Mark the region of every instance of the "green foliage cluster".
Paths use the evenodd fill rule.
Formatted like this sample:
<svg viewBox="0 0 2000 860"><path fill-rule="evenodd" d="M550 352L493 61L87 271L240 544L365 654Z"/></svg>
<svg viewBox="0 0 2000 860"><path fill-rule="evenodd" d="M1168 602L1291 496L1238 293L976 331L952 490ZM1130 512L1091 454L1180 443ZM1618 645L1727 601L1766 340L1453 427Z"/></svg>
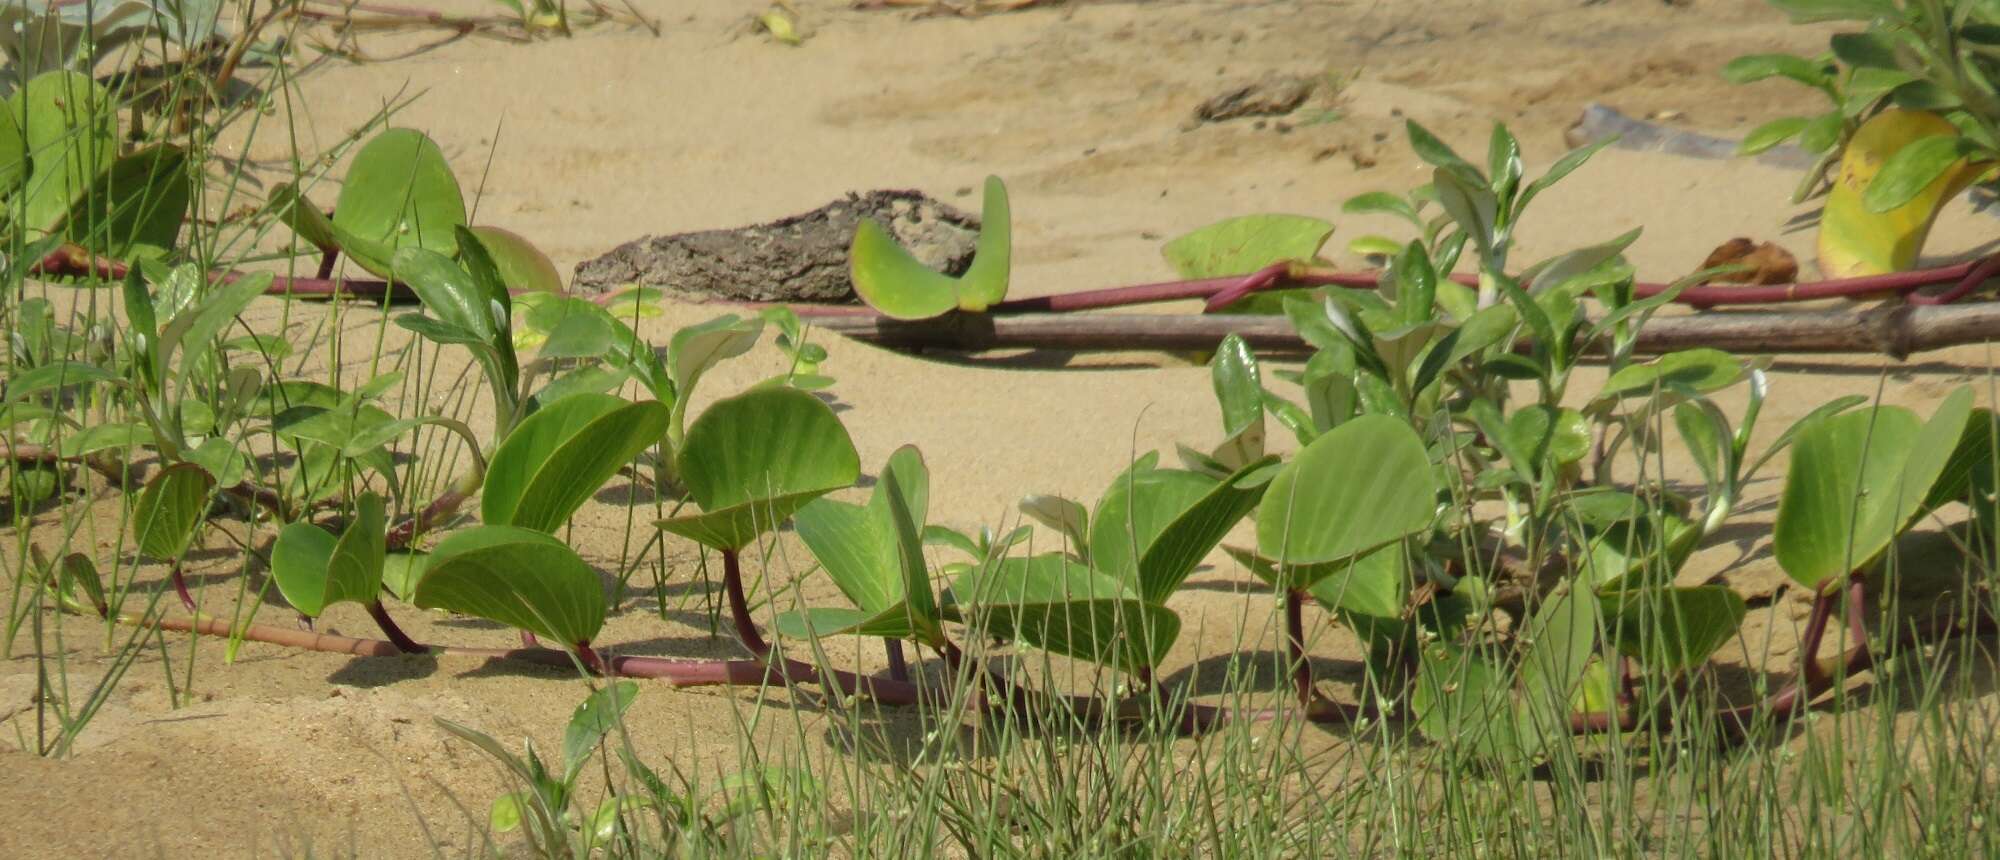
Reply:
<svg viewBox="0 0 2000 860"><path fill-rule="evenodd" d="M408 287L422 302L393 321L439 350L465 351L494 407L486 436L451 416L391 412L396 371L349 388L281 375L282 338L232 332L271 276L219 276L171 255L192 178L160 154L107 157L115 132L89 110L60 119L66 134L24 148L11 175L16 228L55 242L126 236L95 251L140 260L122 280L123 321L79 333L55 325L46 303L21 302L0 415L10 445L41 445L51 456L9 464L15 501L47 493L29 477L49 461L119 470L143 449L162 464L133 496L131 526L140 553L179 566L216 515L243 512L282 524L268 557L276 590L304 617L360 603L405 650L422 650L392 626L389 601L490 619L545 641L590 673L624 672L596 647L611 602L602 577L562 536L581 506L620 473L681 499L656 529L721 556L739 635L773 675L796 682L745 603L738 557L789 525L849 605L775 612L776 633L809 646L831 635L864 635L930 650L1006 702L1025 698L995 658L1027 651L1103 666L1130 682L1098 711L1126 717L1173 699L1160 674L1185 628L1171 600L1218 550L1270 585L1287 611L1289 663L1308 714L1328 714L1305 665L1301 616L1313 603L1366 647L1368 712L1403 715L1434 741L1506 763L1533 763L1582 718L1620 708L1638 671L1676 691L1736 634L1748 607L1731 589L1681 584L1680 568L1732 518L1748 484L1781 448L1793 448L1773 541L1780 566L1820 600L1882 565L1903 532L1945 505L1969 501L1982 525L1994 523L1994 416L1960 389L1931 415L1844 400L1817 409L1759 453L1749 445L1768 386L1759 364L1713 349L1638 359L1638 332L1677 290L1638 299L1625 253L1636 231L1516 269L1514 231L1537 196L1590 159L1592 147L1569 153L1529 180L1517 139L1497 125L1478 165L1414 122L1407 131L1432 180L1409 194L1364 194L1344 210L1399 215L1416 237L1366 245L1390 258L1377 289L1328 288L1259 297L1316 349L1301 368L1268 371L1239 337L1223 341L1208 364L1221 422L1217 440L1139 456L1089 504L1046 494L1021 500L1020 514L1063 537L1059 552L1019 553L1033 528L966 534L930 522L930 470L913 446L890 454L865 500L840 497L862 479L862 457L822 390L825 354L790 310L718 317L649 344L634 325L644 294L608 305L564 293L545 258L511 232L471 225L458 183L434 141L394 128L360 146L331 216L291 185L274 191L270 213L309 245ZM605 686L576 714L558 770L463 727L448 728L500 759L527 787L495 804L492 823L546 845L602 846L635 804L717 829L740 812L711 813L702 792L677 791L625 754L646 794L618 796L579 818L575 781L638 691L623 681ZM975 263L958 279L926 270L873 224L856 232L853 263L857 290L888 315L914 319L990 308L1005 297L1012 243L1006 189L992 179ZM1165 255L1187 277L1225 276L1315 258L1333 226L1301 215L1234 218L1169 242ZM435 499L420 498L394 455L397 440L426 428L447 434L472 465ZM73 556L49 565L40 585L66 608L118 618L124 597ZM88 78L52 72L17 93L16 124L30 140L52 112L97 104ZM714 367L751 350L770 325L789 369L740 391L699 402L695 395ZM1617 457L1651 458L1679 445L1700 471L1695 498L1663 474L1619 475ZM1587 351L1605 355L1610 373L1593 391L1574 373ZM252 456L252 438L275 439L292 459L282 466ZM892 698L894 689L826 671L811 676ZM1298 443L1289 457L1268 444L1271 421ZM1747 406L1731 412L1719 395L1741 386ZM1448 277L1464 262L1478 274L1474 287ZM476 524L454 519L477 496ZM1223 545L1247 522L1250 544Z"/></svg>

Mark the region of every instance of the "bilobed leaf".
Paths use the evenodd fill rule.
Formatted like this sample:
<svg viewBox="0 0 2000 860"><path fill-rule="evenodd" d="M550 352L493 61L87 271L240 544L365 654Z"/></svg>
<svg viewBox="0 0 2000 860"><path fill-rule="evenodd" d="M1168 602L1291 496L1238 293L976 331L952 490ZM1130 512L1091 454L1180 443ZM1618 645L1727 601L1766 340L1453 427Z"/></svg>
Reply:
<svg viewBox="0 0 2000 860"><path fill-rule="evenodd" d="M808 610L781 618L779 633L786 635L853 633L895 637L936 638L938 616L923 548L921 518L927 505L927 473L916 449L907 445L892 455L867 505L859 506L822 498L802 506L795 516L795 529L834 582L859 609L855 612Z"/></svg>
<svg viewBox="0 0 2000 860"><path fill-rule="evenodd" d="M1088 564L1089 558L1088 511L1079 503L1063 497L1051 495L1030 495L1023 498L1017 506L1023 515L1061 533L1070 545L1070 549L1080 555Z"/></svg>
<svg viewBox="0 0 2000 860"><path fill-rule="evenodd" d="M355 156L344 179L331 223L342 235L343 250L365 268L380 276L391 277L391 258L404 248L418 247L448 256L458 252L455 230L468 222L461 190L438 144L413 129L391 128L371 139ZM348 236L362 241L356 244L346 241Z"/></svg>
<svg viewBox="0 0 2000 860"><path fill-rule="evenodd" d="M94 178L88 190L71 204L60 230L67 239L95 252L121 259L162 256L174 247L189 209L193 188L185 150L162 143L122 156Z"/></svg>
<svg viewBox="0 0 2000 860"><path fill-rule="evenodd" d="M984 181L981 228L973 260L958 281L958 308L970 312L980 312L1005 298L1011 275L1011 209L1005 186L997 176L990 176Z"/></svg>
<svg viewBox="0 0 2000 860"><path fill-rule="evenodd" d="M1947 397L1927 423L1905 408L1884 406L1820 419L1801 432L1795 444L1773 534L1774 551L1781 568L1809 589L1873 564L1920 512L1949 463L1971 413L1971 390L1962 386Z"/></svg>
<svg viewBox="0 0 2000 860"><path fill-rule="evenodd" d="M331 222L322 211L314 206L295 183L283 183L273 187L267 196L267 209L276 217L307 242L322 251L339 249L339 240Z"/></svg>
<svg viewBox="0 0 2000 860"><path fill-rule="evenodd" d="M1601 617L1601 608L1596 594L1574 582L1575 588L1546 598L1529 621L1524 632L1527 644L1521 668L1522 681L1528 705L1538 710L1538 724L1561 723L1567 731L1568 706L1590 659L1594 654Z"/></svg>
<svg viewBox="0 0 2000 860"><path fill-rule="evenodd" d="M670 341L667 371L675 393L673 427L680 428L694 388L705 373L724 360L742 355L753 346L761 333L764 321L760 318L742 319L731 313L708 321L680 329Z"/></svg>
<svg viewBox="0 0 2000 860"><path fill-rule="evenodd" d="M1737 633L1748 608L1743 598L1726 586L1703 586L1699 587L1619 591L1604 595L1608 627L1620 652L1639 661L1649 669L1681 671L1700 665Z"/></svg>
<svg viewBox="0 0 2000 860"><path fill-rule="evenodd" d="M98 177L111 167L117 155L116 104L108 91L85 74L69 71L51 71L36 76L10 98L8 105L25 140L29 170L19 205L23 225L34 239L55 228Z"/></svg>
<svg viewBox="0 0 2000 860"><path fill-rule="evenodd" d="M132 527L140 553L159 560L178 561L186 551L207 511L209 495L215 484L214 478L199 466L183 463L167 467L152 477L141 492L132 515Z"/></svg>
<svg viewBox="0 0 2000 860"><path fill-rule="evenodd" d="M364 493L357 503L357 515L338 539L313 524L302 521L289 524L280 533L272 551L272 576L288 603L308 617L317 617L329 606L343 602L369 603L375 601L382 584L386 540L383 499L374 493Z"/></svg>
<svg viewBox="0 0 2000 860"><path fill-rule="evenodd" d="M493 454L486 477L481 510L482 519L489 524L514 525L550 533L562 526L617 470L647 448L659 442L668 426L669 408L656 401L628 402L609 394L581 393L550 403L520 423Z"/></svg>
<svg viewBox="0 0 2000 860"><path fill-rule="evenodd" d="M1322 219L1284 214L1261 214L1230 218L1173 239L1162 248L1163 255L1181 277L1191 279L1222 277L1247 274L1277 262L1314 260L1334 229L1334 225Z"/></svg>
<svg viewBox="0 0 2000 860"><path fill-rule="evenodd" d="M703 513L660 521L660 527L718 549L735 551L783 521L801 506L815 498L852 484L859 476L859 461L850 437L831 408L812 394L784 387L755 390L713 403L691 426L676 457L683 482Z"/></svg>
<svg viewBox="0 0 2000 860"><path fill-rule="evenodd" d="M929 319L956 309L979 313L1004 297L1011 273L1011 236L1010 209L1004 184L996 177L988 177L985 183L981 232L973 260L963 275L955 278L930 269L899 245L883 226L868 218L860 222L850 248L851 279L860 298L884 315L899 319Z"/></svg>
<svg viewBox="0 0 2000 860"><path fill-rule="evenodd" d="M1143 601L1117 579L1082 566L1061 554L1048 554L1027 558L1008 558L996 564L975 567L952 586L954 601L946 617L961 620L986 634L1023 641L1048 651L1132 671L1157 664L1178 636L1180 620L1172 611Z"/></svg>
<svg viewBox="0 0 2000 860"><path fill-rule="evenodd" d="M522 236L502 228L487 226L475 226L466 228L489 255L506 287L513 290L558 293L563 291L562 277L552 261L543 252Z"/></svg>
<svg viewBox="0 0 2000 860"><path fill-rule="evenodd" d="M1159 531L1144 544L1135 569L1136 590L1147 602L1162 603L1170 596L1240 520L1256 508L1277 468L1277 457L1267 457L1246 465L1209 488L1204 494L1178 509ZM1141 506L1152 500L1140 499Z"/></svg>
<svg viewBox="0 0 2000 860"><path fill-rule="evenodd" d="M452 610L492 620L537 634L566 646L589 642L601 628L605 614L604 596L598 574L567 545L545 533L507 525L484 525L451 534L430 554L412 600L420 608Z"/></svg>
<svg viewBox="0 0 2000 860"><path fill-rule="evenodd" d="M1417 681L1412 689L1410 705L1421 732L1433 742L1456 746L1479 755L1511 762L1519 762L1540 749L1541 736L1525 709L1513 702L1507 671L1483 654L1467 651L1440 639L1421 649Z"/></svg>
<svg viewBox="0 0 2000 860"><path fill-rule="evenodd" d="M1258 511L1258 553L1289 566L1324 564L1357 556L1429 527L1435 507L1436 481L1422 441L1406 423L1388 416L1364 415L1332 429L1301 450L1273 479Z"/></svg>

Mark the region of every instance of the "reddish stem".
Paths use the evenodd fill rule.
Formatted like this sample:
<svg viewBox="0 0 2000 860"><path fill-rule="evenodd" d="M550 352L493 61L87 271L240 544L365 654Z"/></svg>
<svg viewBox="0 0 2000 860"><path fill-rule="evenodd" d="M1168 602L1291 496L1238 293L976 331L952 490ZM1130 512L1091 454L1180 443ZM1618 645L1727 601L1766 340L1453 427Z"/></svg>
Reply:
<svg viewBox="0 0 2000 860"><path fill-rule="evenodd" d="M367 609L369 615L397 649L405 654L422 654L429 653L431 649L409 637L389 615L381 601L377 599L368 602Z"/></svg>
<svg viewBox="0 0 2000 860"><path fill-rule="evenodd" d="M197 609L197 605L187 586L181 563L177 560L170 568L170 577L172 584L181 603L189 611L194 613Z"/></svg>
<svg viewBox="0 0 2000 860"><path fill-rule="evenodd" d="M1944 305L1953 303L1963 298L2000 272L2000 253L1981 261L1964 276L1951 290L1935 295L1923 295L1913 292L1906 295L1906 299L1909 303L1917 305Z"/></svg>
<svg viewBox="0 0 2000 860"><path fill-rule="evenodd" d="M1292 676L1295 692L1301 707L1311 709L1317 697L1312 672L1305 652L1303 629L1303 594L1297 589L1287 589L1284 594L1284 607L1286 619L1286 632L1287 660Z"/></svg>

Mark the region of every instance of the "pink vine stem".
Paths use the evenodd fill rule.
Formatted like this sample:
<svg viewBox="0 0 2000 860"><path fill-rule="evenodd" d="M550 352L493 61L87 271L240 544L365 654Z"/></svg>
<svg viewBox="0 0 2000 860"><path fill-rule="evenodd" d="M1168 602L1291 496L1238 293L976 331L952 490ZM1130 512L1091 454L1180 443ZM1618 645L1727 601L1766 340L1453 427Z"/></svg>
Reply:
<svg viewBox="0 0 2000 860"><path fill-rule="evenodd" d="M1378 287L1381 271L1345 272L1281 262L1244 275L1116 287L1002 301L988 308L994 314L1059 313L1190 299L1204 299L1206 312L1215 312L1257 291L1332 286L1366 289ZM1759 286L1695 286L1682 289L1673 301L1699 308L1733 305L1759 305L1900 293L1914 305L1948 304L1963 299L1989 278L2000 274L2000 253L1947 266L1863 277ZM403 285L379 280L329 278L328 255L323 257L319 278L277 276L267 294L309 297L414 300L416 296ZM92 276L109 279L124 277L128 267L121 261L92 255L76 245L63 245L46 255L31 271L47 275ZM871 316L876 312L865 306L792 304L803 316ZM1642 282L1634 285L1634 298L1649 298L1671 289L1669 284ZM1953 283L1953 289L1930 297L1914 293L1918 288ZM1476 276L1456 273L1452 281L1476 287ZM231 269L218 275L226 283L248 274ZM592 299L606 305L621 294L607 292ZM753 307L781 303L733 303Z"/></svg>

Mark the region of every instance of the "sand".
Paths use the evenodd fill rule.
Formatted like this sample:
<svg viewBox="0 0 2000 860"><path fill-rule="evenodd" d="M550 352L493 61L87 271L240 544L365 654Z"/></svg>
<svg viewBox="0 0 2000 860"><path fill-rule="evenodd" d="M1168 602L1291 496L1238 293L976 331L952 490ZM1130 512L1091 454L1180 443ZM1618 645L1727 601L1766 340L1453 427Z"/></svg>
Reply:
<svg viewBox="0 0 2000 860"><path fill-rule="evenodd" d="M808 210L850 190L915 187L973 209L981 177L1006 177L1015 210L1016 296L1166 279L1162 241L1225 216L1272 210L1335 218L1336 243L1394 225L1337 214L1340 201L1360 191L1409 188L1426 177L1402 142L1402 118L1417 119L1470 153L1483 153L1487 123L1504 119L1522 136L1533 171L1561 152L1561 131L1590 100L1715 134L1738 134L1771 117L1817 110L1816 95L1784 84L1731 87L1717 73L1727 58L1754 50L1818 50L1826 30L1792 27L1762 3L1539 0L1073 3L977 19L853 11L833 2L800 2L812 38L792 49L744 29L761 2L648 3L664 34L604 27L527 46L465 39L387 63L329 65L306 78L295 130L305 150L328 147L399 94L420 96L394 119L436 137L478 198L477 218L536 240L564 270L641 234L736 226ZM17 732L33 737L33 656L0 660L0 808L0 856L101 856L143 853L426 855L430 839L461 847L504 781L487 760L434 727L433 716L476 725L515 747L525 735L551 751L583 688L574 678L453 659L364 660L250 644L229 663L219 642L167 637L172 687L156 646L139 660L65 762L15 751ZM870 473L900 444L920 445L932 469L932 520L961 528L1008 522L1022 494L1051 491L1089 500L1137 452L1213 442L1220 429L1204 370L1167 357L923 359L824 338L843 417ZM1528 261L1645 226L1629 256L1647 279L1680 276L1733 235L1774 240L1809 261L1811 232L1790 227L1792 174L1768 167L1611 150L1542 199L1521 229L1516 260ZM1922 407L1989 366L1984 349L1962 349L1900 362L1871 357L1778 361L1760 441L1831 396L1853 392ZM1745 514L1691 564L1687 582L1718 576L1761 600L1733 662L1752 652L1786 667L1804 603L1781 591L1767 536L1782 461L1752 488ZM628 717L642 753L704 773L734 766L740 727L760 712L750 691L668 690L651 684ZM1190 629L1167 664L1170 678L1244 640L1269 647L1270 601L1220 555L1173 602ZM731 642L709 636L692 549L672 540L664 552L669 608L628 600L601 637L637 652L682 657L737 656ZM1350 84L1281 124L1248 120L1183 129L1195 106L1231 81L1270 72L1342 74ZM755 734L824 751L840 732L813 692L774 693ZM622 480L581 512L572 539L592 562L611 568L625 551ZM212 535L193 568L204 601L234 601L238 563L228 540ZM1978 247L1995 222L1959 207L1943 220L1930 250L1941 258ZM402 609L416 634L501 646L512 636L492 626L433 620ZM780 358L764 348L716 373L703 399L773 373ZM1341 689L1358 674L1344 634L1326 632L1317 648L1328 688ZM102 671L101 633L76 620L64 623L73 671ZM645 328L654 342L718 309L679 305ZM892 711L870 729L909 745L927 728ZM373 35L362 45L386 56L435 36ZM334 611L324 626L366 635L368 621L351 607ZM268 134L238 157L283 159L282 137ZM794 554L763 563L781 580L803 566ZM348 310L343 328L373 331L373 311ZM1331 105L1342 113L1333 123L1297 123ZM881 649L868 644L855 662L878 669ZM803 591L815 602L833 594L818 580ZM1602 373L1591 369L1575 385L1588 392Z"/></svg>

